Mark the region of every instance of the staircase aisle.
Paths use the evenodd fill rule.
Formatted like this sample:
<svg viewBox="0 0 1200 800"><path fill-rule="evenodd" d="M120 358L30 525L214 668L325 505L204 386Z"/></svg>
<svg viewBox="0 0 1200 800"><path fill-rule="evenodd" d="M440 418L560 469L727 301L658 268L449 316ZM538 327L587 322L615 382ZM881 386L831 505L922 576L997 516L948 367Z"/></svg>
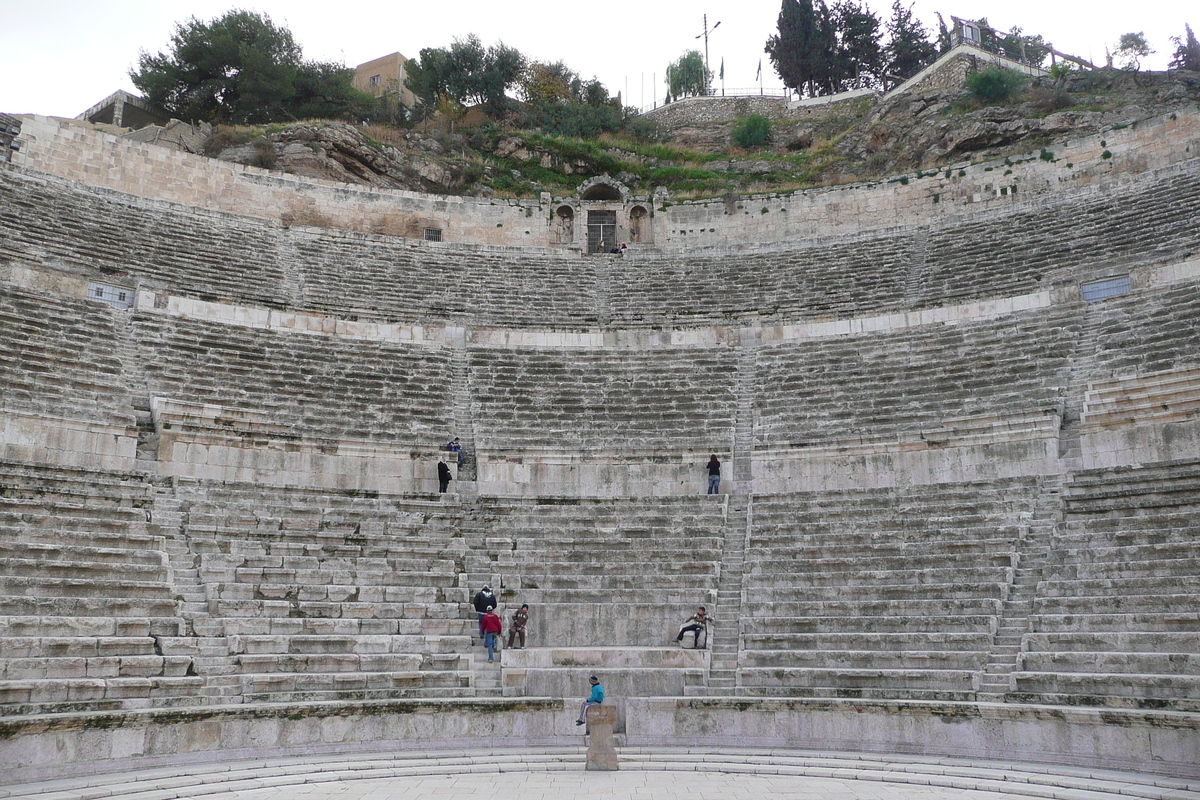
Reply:
<svg viewBox="0 0 1200 800"><path fill-rule="evenodd" d="M496 647L494 663L487 662L487 649L481 644L472 648L472 660L471 667L475 697L502 697L501 677L502 673L500 648Z"/></svg>
<svg viewBox="0 0 1200 800"><path fill-rule="evenodd" d="M463 451L463 464L457 474L457 479L452 489L461 494L474 494L477 477L477 466L468 360L465 350L466 329L459 327L446 327L447 344L451 347L453 415L455 430L446 437L447 442L455 437L459 438Z"/></svg>
<svg viewBox="0 0 1200 800"><path fill-rule="evenodd" d="M706 691L708 695L731 695L737 692L737 669L741 638L742 584L746 546L752 521L752 463L754 424L754 401L756 394L756 355L760 340L758 331L742 330L738 367L738 403L734 431L731 478L732 493L726 496L726 515L721 569L717 590L717 605L710 646L712 653Z"/></svg>
<svg viewBox="0 0 1200 800"><path fill-rule="evenodd" d="M171 647L186 647L192 652L195 674L206 680L201 692L207 704L241 703L243 694L237 668L230 653L223 622L213 617L209 610L207 592L200 580L196 557L190 550L184 530L185 514L181 502L170 488L159 487L155 501L151 529L164 538L175 589L178 613L185 623L187 641L164 644L163 652L169 655Z"/></svg>
<svg viewBox="0 0 1200 800"><path fill-rule="evenodd" d="M975 699L981 702L1004 702L1006 693L1012 691L1011 677L1017 666L1024 634L1031 630L1031 616L1038 585L1047 562L1051 540L1062 515L1061 476L1047 477L1024 539L1021 543L1010 592L1003 605L992 647L982 673Z"/></svg>
<svg viewBox="0 0 1200 800"><path fill-rule="evenodd" d="M740 638L742 599L742 581L747 534L752 518L752 497L738 494L727 497L727 511L723 557L717 592L717 605L711 639L711 660L707 686L707 695L735 695Z"/></svg>

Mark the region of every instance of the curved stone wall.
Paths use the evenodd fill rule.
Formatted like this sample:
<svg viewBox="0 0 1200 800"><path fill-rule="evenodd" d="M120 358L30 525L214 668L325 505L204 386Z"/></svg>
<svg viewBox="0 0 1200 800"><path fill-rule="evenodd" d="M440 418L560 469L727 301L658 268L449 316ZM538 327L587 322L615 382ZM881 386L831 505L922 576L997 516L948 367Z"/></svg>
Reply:
<svg viewBox="0 0 1200 800"><path fill-rule="evenodd" d="M1193 159L1200 142L1200 111L1182 110L1019 157L978 164L964 163L945 170L902 176L881 183L840 186L779 195L750 196L731 201L654 202L650 222L654 248L671 251L779 246L835 234L865 233L903 226L925 227L948 219L977 218L1063 194L1137 182L1141 175ZM543 248L561 244L553 214L561 204L545 193L539 201L491 200L365 189L234 165L100 134L67 120L23 116L13 163L21 167L144 198L228 212L291 225L303 225L419 237L424 226L442 229L442 242ZM586 222L579 218L573 245L579 248ZM619 239L631 239L627 229Z"/></svg>

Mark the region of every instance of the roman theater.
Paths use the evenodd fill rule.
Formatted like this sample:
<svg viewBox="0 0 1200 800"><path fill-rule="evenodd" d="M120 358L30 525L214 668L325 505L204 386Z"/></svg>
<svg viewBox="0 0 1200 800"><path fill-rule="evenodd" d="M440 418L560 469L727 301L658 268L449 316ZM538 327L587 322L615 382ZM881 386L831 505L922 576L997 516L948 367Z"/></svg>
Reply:
<svg viewBox="0 0 1200 800"><path fill-rule="evenodd" d="M178 797L376 785L472 774L484 791L635 795L628 782L663 775L690 796L757 797L790 781L840 781L846 796L1200 798L1200 111L1185 108L1013 157L858 184L702 201L638 194L608 175L583 181L573 196L497 200L364 188L207 159L43 116L0 116L0 797ZM620 772L585 772L586 733L573 722L594 673L615 709ZM470 599L485 584L496 590L502 619L530 604L529 645L486 661ZM678 626L702 604L714 618L707 650L676 645ZM438 493L438 465L456 435L467 455L445 494ZM710 454L724 462L720 495L705 495ZM589 254L589 236L629 243L623 254Z"/></svg>

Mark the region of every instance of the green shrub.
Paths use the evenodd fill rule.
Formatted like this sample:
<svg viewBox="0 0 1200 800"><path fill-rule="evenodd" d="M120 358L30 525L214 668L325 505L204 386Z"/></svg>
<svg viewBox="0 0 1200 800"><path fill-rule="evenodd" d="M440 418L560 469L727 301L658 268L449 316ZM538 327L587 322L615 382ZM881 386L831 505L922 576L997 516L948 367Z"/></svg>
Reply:
<svg viewBox="0 0 1200 800"><path fill-rule="evenodd" d="M771 134L771 121L759 114L754 114L737 120L733 127L731 135L733 143L737 146L745 148L760 147L769 143Z"/></svg>
<svg viewBox="0 0 1200 800"><path fill-rule="evenodd" d="M276 166L277 155L271 144L263 140L256 140L254 144L255 153L250 160L250 165L266 169L272 169Z"/></svg>
<svg viewBox="0 0 1200 800"><path fill-rule="evenodd" d="M990 67L973 73L967 77L967 86L970 96L984 105L993 105L1008 102L1016 97L1023 89L1027 82L1027 77L1015 71L998 67Z"/></svg>

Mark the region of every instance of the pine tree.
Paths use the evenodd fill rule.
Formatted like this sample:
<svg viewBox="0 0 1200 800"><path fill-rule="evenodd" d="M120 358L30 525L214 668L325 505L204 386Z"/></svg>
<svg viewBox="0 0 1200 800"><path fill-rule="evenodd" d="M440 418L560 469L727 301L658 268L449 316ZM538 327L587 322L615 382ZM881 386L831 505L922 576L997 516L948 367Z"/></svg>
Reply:
<svg viewBox="0 0 1200 800"><path fill-rule="evenodd" d="M889 77L903 81L914 75L924 67L933 62L937 56L937 48L929 39L924 27L913 15L911 5L906 8L899 0L893 0L892 17L887 25L890 36L890 40L885 50Z"/></svg>
<svg viewBox="0 0 1200 800"><path fill-rule="evenodd" d="M862 71L858 63L865 58L869 63L871 42L878 48L872 34L878 25L878 20L852 0L841 0L833 11L821 0L783 0L778 22L778 33L768 39L765 50L779 75L788 88L811 95L821 95L840 91ZM850 38L843 36L843 25L846 21L851 25Z"/></svg>
<svg viewBox="0 0 1200 800"><path fill-rule="evenodd" d="M1182 37L1171 37L1171 41L1175 43L1176 47L1172 60L1168 66L1172 69L1179 69L1200 72L1200 44L1189 25L1185 24L1186 35Z"/></svg>
<svg viewBox="0 0 1200 800"><path fill-rule="evenodd" d="M765 50L785 86L799 92L806 90L813 94L813 82L817 71L814 67L814 57L820 48L818 30L812 0L783 0L777 23L778 33L767 40Z"/></svg>
<svg viewBox="0 0 1200 800"><path fill-rule="evenodd" d="M833 15L838 37L837 70L839 90L874 84L883 74L883 53L880 44L880 21L868 7L853 0L838 0L833 9Z"/></svg>

